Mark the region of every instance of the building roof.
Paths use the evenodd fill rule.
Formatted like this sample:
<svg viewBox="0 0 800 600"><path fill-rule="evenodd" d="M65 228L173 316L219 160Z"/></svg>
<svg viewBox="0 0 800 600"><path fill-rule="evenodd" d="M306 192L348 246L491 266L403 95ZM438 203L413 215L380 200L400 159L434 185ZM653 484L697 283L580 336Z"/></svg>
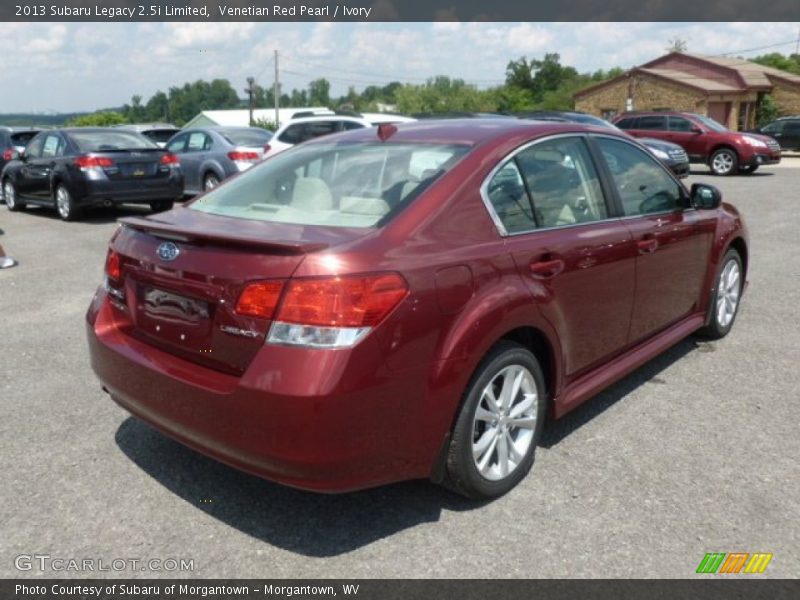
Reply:
<svg viewBox="0 0 800 600"><path fill-rule="evenodd" d="M738 57L711 56L681 52L673 52L642 65L642 67L658 68L659 63L675 58L680 59L684 57L696 62L704 63L713 67L720 67L726 70L735 72L747 88L768 88L772 87L771 77L776 77L793 83L800 84L800 76L775 68L766 66Z"/></svg>
<svg viewBox="0 0 800 600"><path fill-rule="evenodd" d="M641 72L666 79L678 84L686 85L710 93L731 92L742 91L742 88L732 86L721 81L697 76L693 74L674 69L650 68L640 67L633 70L637 72Z"/></svg>

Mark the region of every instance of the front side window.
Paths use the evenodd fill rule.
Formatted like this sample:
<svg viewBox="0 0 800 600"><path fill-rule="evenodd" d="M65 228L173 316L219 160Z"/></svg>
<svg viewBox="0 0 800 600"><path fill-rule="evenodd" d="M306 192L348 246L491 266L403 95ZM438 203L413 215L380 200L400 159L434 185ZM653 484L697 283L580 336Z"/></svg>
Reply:
<svg viewBox="0 0 800 600"><path fill-rule="evenodd" d="M669 117L669 130L679 132L692 132L693 127L692 123L687 119L680 117Z"/></svg>
<svg viewBox="0 0 800 600"><path fill-rule="evenodd" d="M626 142L600 137L598 144L612 175L614 183L621 199L624 216L632 216L680 210L686 208L686 201L680 185L649 154Z"/></svg>
<svg viewBox="0 0 800 600"><path fill-rule="evenodd" d="M455 145L391 143L350 143L304 145L277 155L200 198L189 206L193 209L219 215L289 224L353 227L377 227L405 207L454 165L468 150L469 146ZM432 167L420 171L421 162Z"/></svg>

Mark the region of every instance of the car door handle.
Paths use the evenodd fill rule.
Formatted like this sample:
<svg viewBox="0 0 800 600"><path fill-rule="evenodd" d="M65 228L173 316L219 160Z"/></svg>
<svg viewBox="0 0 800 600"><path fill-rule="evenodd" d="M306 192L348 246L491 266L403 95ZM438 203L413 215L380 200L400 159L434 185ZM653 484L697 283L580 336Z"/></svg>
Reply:
<svg viewBox="0 0 800 600"><path fill-rule="evenodd" d="M560 258L549 258L551 259L531 262L529 266L530 271L533 277L543 279L554 277L563 271L565 267L565 262Z"/></svg>
<svg viewBox="0 0 800 600"><path fill-rule="evenodd" d="M653 235L649 235L637 241L637 247L640 254L647 254L654 253L658 247L658 241Z"/></svg>

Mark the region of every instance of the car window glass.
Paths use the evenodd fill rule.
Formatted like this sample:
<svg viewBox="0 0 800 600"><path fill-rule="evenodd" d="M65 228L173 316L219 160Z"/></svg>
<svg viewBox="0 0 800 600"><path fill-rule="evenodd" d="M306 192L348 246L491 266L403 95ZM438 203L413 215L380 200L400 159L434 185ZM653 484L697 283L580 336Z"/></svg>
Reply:
<svg viewBox="0 0 800 600"><path fill-rule="evenodd" d="M25 155L30 158L40 158L42 153L42 148L44 143L45 135L39 135L32 140L28 145L25 150Z"/></svg>
<svg viewBox="0 0 800 600"><path fill-rule="evenodd" d="M537 221L541 227L554 227L594 221L607 218L608 214L599 178L584 141L579 138L561 138L536 144L520 152L516 158L532 200Z"/></svg>
<svg viewBox="0 0 800 600"><path fill-rule="evenodd" d="M776 121L767 125L767 126L763 127L762 131L768 133L778 133L782 131L784 127L784 122L780 121Z"/></svg>
<svg viewBox="0 0 800 600"><path fill-rule="evenodd" d="M669 127L670 131L688 132L692 132L692 126L691 122L687 119L679 117L669 117Z"/></svg>
<svg viewBox="0 0 800 600"><path fill-rule="evenodd" d="M598 143L611 173L621 200L624 215L629 216L679 210L685 208L685 201L681 186L662 168L656 160L638 148L625 142L604 138L600 138Z"/></svg>
<svg viewBox="0 0 800 600"><path fill-rule="evenodd" d="M140 134L132 131L116 130L73 130L69 135L75 144L81 152L99 152L119 150L130 150L158 148L153 142Z"/></svg>
<svg viewBox="0 0 800 600"><path fill-rule="evenodd" d="M305 124L300 123L291 125L279 136L278 141L289 144L298 144L308 139L305 133Z"/></svg>
<svg viewBox="0 0 800 600"><path fill-rule="evenodd" d="M351 121L345 121L344 120L343 125L344 130L349 130L360 129L366 127L362 124L357 122Z"/></svg>
<svg viewBox="0 0 800 600"><path fill-rule="evenodd" d="M187 146L187 152L197 152L205 150L208 136L204 133L200 132L194 132L189 135Z"/></svg>
<svg viewBox="0 0 800 600"><path fill-rule="evenodd" d="M56 135L47 135L44 141L41 157L45 158L52 158L60 155L60 137Z"/></svg>
<svg viewBox="0 0 800 600"><path fill-rule="evenodd" d="M637 129L646 130L667 130L667 121L665 116L644 116L639 118Z"/></svg>
<svg viewBox="0 0 800 600"><path fill-rule="evenodd" d="M218 130L218 133L233 145L237 146L258 147L262 147L269 142L272 137L272 132L263 129L255 128L243 128L241 129L232 129Z"/></svg>
<svg viewBox="0 0 800 600"><path fill-rule="evenodd" d="M536 226L533 210L525 186L523 179L515 160L511 159L492 177L486 189L488 199L501 222L508 233L515 233L533 230Z"/></svg>
<svg viewBox="0 0 800 600"><path fill-rule="evenodd" d="M341 122L331 121L318 121L314 122L307 123L307 139L310 139L334 133L339 130L338 128Z"/></svg>
<svg viewBox="0 0 800 600"><path fill-rule="evenodd" d="M630 129L635 128L635 123L636 125L637 118L633 117L628 117L630 118L625 118L617 122L616 125L621 129Z"/></svg>
<svg viewBox="0 0 800 600"><path fill-rule="evenodd" d="M10 136L10 141L12 146L19 147L25 147L36 134L38 132L20 132L18 133L12 133Z"/></svg>
<svg viewBox="0 0 800 600"><path fill-rule="evenodd" d="M783 130L784 133L788 133L796 135L800 133L800 121L790 121L785 123Z"/></svg>
<svg viewBox="0 0 800 600"><path fill-rule="evenodd" d="M167 146L167 150L172 153L179 153L184 151L186 140L188 136L186 134L182 134L171 141Z"/></svg>

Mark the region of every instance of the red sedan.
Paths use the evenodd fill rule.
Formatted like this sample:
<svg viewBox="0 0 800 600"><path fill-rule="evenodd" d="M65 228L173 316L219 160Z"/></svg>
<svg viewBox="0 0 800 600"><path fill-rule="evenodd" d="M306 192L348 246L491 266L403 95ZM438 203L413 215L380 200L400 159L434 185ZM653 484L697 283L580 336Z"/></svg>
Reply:
<svg viewBox="0 0 800 600"><path fill-rule="evenodd" d="M732 329L748 265L748 238L741 216L710 186L695 184L689 191L644 148L623 134L579 124L475 119L378 127L321 138L271 158L182 207L152 217L123 219L109 246L105 280L87 312L92 367L113 399L133 414L189 446L237 468L290 486L319 491L347 491L412 478L430 478L470 497L495 497L511 489L530 470L547 415L559 417L691 333L720 339Z"/></svg>

